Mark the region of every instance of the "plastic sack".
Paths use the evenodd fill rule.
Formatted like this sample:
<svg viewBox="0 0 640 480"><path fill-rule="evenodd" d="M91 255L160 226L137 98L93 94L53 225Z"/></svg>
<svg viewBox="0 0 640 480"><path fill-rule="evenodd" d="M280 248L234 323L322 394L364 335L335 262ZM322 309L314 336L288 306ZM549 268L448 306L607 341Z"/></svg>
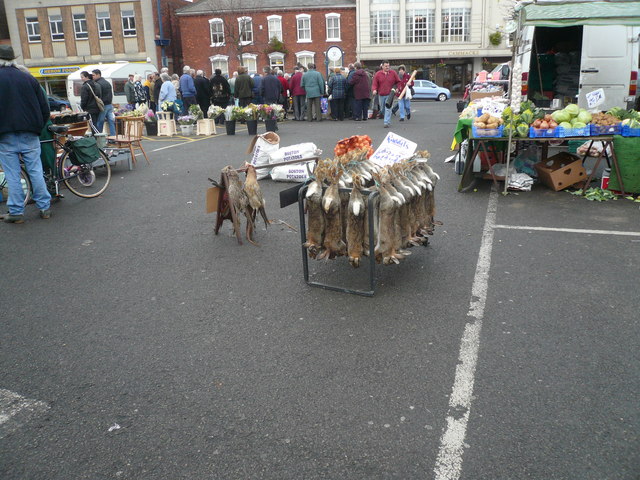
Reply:
<svg viewBox="0 0 640 480"><path fill-rule="evenodd" d="M318 150L316 145L310 141L306 143L302 143L280 148L274 152L270 153L270 159L269 163L271 164L296 160L303 160L312 157L319 156L322 150Z"/></svg>
<svg viewBox="0 0 640 480"><path fill-rule="evenodd" d="M311 161L301 164L282 165L274 167L271 171L271 176L272 180L282 182L292 182L301 183L306 181L312 174L315 161Z"/></svg>
<svg viewBox="0 0 640 480"><path fill-rule="evenodd" d="M517 172L524 173L528 175L533 178L537 178L537 172L533 166L541 161L540 160L536 146L532 146L523 151L513 160L513 164Z"/></svg>
<svg viewBox="0 0 640 480"><path fill-rule="evenodd" d="M280 138L275 132L267 132L260 135L256 135L249 146L247 153L252 154L252 157L250 163L256 167L270 164L270 154L278 150ZM261 168L256 171L258 180L263 179L269 176L270 172L269 168Z"/></svg>
<svg viewBox="0 0 640 480"><path fill-rule="evenodd" d="M322 97L321 100L321 113L323 114L327 114L328 112L328 98L324 97Z"/></svg>

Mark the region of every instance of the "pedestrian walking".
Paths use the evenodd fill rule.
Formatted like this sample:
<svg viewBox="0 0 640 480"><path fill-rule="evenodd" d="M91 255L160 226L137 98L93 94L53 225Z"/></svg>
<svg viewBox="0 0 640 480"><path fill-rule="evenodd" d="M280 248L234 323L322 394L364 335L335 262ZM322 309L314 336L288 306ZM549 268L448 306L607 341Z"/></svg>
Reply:
<svg viewBox="0 0 640 480"><path fill-rule="evenodd" d="M105 120L107 122L109 130L109 135L116 136L115 116L112 103L113 99L113 90L111 84L101 76L101 70L97 69L92 70L94 82L100 86L101 92L101 98L104 104L104 109L99 114L96 128L99 132L103 132Z"/></svg>
<svg viewBox="0 0 640 480"><path fill-rule="evenodd" d="M396 93L396 97L398 98L398 103L393 107L392 112L395 115L398 110L400 111L400 122L404 122L405 117L408 121L411 117L411 99L412 97L411 90L414 84L404 65L400 65L398 68L398 75L401 80ZM406 92L401 99L400 96L404 90Z"/></svg>
<svg viewBox="0 0 640 480"><path fill-rule="evenodd" d="M128 79L124 86L124 92L127 100L127 104L133 108L135 107L136 102L134 82L134 74L129 74Z"/></svg>
<svg viewBox="0 0 640 480"><path fill-rule="evenodd" d="M96 99L101 97L101 87L94 82L92 74L86 71L82 71L80 75L83 84L81 88L81 100L80 105L81 109L89 114L94 125L97 125L99 115L101 110Z"/></svg>
<svg viewBox="0 0 640 480"><path fill-rule="evenodd" d="M384 128L389 128L391 120L391 105L387 106L388 104L392 103L394 97L400 83L400 79L395 71L390 69L389 61L382 61L382 69L376 73L373 79L372 91L373 95L378 94L378 98L380 109L384 119ZM389 98L392 102L387 102Z"/></svg>
<svg viewBox="0 0 640 480"><path fill-rule="evenodd" d="M15 63L15 55L11 45L0 45L0 103L3 107L3 113L0 117L0 160L8 187L8 196L7 200L8 214L1 216L2 220L7 223L19 224L24 222L24 211L25 195L20 177L21 159L30 178L33 192L33 198L40 212L40 218L49 219L51 215L50 206L51 196L46 187L40 155L41 151L39 136L50 116L48 101L43 90L33 76L18 69Z"/></svg>

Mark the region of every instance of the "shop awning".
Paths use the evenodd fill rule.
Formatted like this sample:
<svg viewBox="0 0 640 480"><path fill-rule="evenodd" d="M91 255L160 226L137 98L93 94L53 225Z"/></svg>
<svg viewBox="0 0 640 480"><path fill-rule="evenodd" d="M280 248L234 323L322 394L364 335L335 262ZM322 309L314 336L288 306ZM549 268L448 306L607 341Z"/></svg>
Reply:
<svg viewBox="0 0 640 480"><path fill-rule="evenodd" d="M521 25L531 25L553 27L561 27L579 25L640 25L640 2L633 0L598 0L594 1L576 0L539 0L534 2L525 0L515 7L519 11Z"/></svg>

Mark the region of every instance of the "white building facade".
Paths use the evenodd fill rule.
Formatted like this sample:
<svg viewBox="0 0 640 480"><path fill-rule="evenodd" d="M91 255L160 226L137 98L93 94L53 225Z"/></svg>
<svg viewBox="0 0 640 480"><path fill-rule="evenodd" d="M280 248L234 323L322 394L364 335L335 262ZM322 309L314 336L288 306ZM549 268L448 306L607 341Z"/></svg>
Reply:
<svg viewBox="0 0 640 480"><path fill-rule="evenodd" d="M381 60L387 60L394 66L404 63L409 71L418 70L418 76L429 79L456 92L462 91L473 75L483 69L510 60L511 48L505 28L514 4L512 0L357 0L358 58L371 68L376 67Z"/></svg>

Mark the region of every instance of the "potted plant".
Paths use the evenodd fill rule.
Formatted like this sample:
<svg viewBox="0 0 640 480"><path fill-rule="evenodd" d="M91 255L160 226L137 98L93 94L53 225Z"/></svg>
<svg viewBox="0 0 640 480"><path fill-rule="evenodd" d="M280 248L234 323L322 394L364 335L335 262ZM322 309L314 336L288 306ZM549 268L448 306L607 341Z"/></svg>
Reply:
<svg viewBox="0 0 640 480"><path fill-rule="evenodd" d="M257 135L257 127L259 116L259 107L252 103L243 109L244 111L244 116L246 120L248 135Z"/></svg>
<svg viewBox="0 0 640 480"><path fill-rule="evenodd" d="M145 125L147 136L157 136L158 130L157 117L153 111L154 110L148 110L144 117Z"/></svg>
<svg viewBox="0 0 640 480"><path fill-rule="evenodd" d="M235 135L235 131L236 121L241 120L245 120L245 115L244 108L240 107L231 106L227 106L224 112L225 118L225 123L226 131L227 135Z"/></svg>
<svg viewBox="0 0 640 480"><path fill-rule="evenodd" d="M198 104L194 104L190 106L189 105L188 113L196 118L196 120L199 120L204 118L203 112Z"/></svg>
<svg viewBox="0 0 640 480"><path fill-rule="evenodd" d="M270 105L264 104L260 106L260 117L264 120L266 129L268 131L277 131L277 121L284 119L284 110L282 106L278 104L272 104Z"/></svg>
<svg viewBox="0 0 640 480"><path fill-rule="evenodd" d="M194 131L194 127L197 120L195 116L188 114L189 115L180 116L177 120L183 135L193 135Z"/></svg>

